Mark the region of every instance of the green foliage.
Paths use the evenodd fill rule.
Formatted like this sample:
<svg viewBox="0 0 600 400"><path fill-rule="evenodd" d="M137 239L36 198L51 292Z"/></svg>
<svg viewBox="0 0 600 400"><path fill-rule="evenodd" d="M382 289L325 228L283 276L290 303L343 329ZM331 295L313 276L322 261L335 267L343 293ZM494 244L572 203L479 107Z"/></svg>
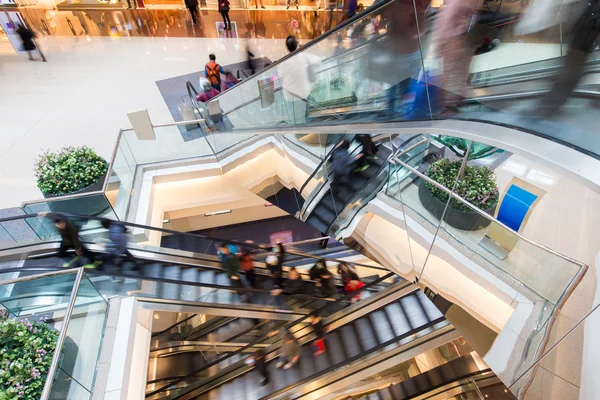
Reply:
<svg viewBox="0 0 600 400"><path fill-rule="evenodd" d="M68 194L84 188L96 182L107 173L108 163L102 158L96 154L94 150L86 146L79 147L66 147L55 153L51 152L43 152L36 161L34 168L38 186L43 194L60 195Z"/></svg>
<svg viewBox="0 0 600 400"><path fill-rule="evenodd" d="M464 179L458 181L455 188L455 184L460 171L462 160L452 161L446 157L433 163L426 172L427 176L449 189L454 188L456 194L481 209L486 210L491 208L496 205L499 199L499 191L495 179L493 171L487 167L483 166L466 166L465 171ZM425 183L426 187L430 190L432 195L445 203L450 195L429 183ZM464 211L473 211L457 199L452 198L450 204L453 208Z"/></svg>
<svg viewBox="0 0 600 400"><path fill-rule="evenodd" d="M46 325L26 320L21 321L8 319L1 319L0 324L0 400L25 399L40 399L48 371L56 346L58 332Z"/></svg>

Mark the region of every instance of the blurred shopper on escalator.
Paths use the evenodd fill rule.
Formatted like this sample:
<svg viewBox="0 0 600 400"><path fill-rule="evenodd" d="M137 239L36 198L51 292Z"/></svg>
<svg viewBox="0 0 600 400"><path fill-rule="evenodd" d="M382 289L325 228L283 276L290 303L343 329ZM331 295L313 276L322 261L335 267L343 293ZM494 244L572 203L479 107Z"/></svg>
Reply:
<svg viewBox="0 0 600 400"><path fill-rule="evenodd" d="M240 262L238 256L237 257L238 250L236 246L231 244L221 243L218 246L218 253L220 257L221 261L221 265L224 270L227 274L230 280L232 288L240 288L243 286L240 277L239 273L240 267Z"/></svg>
<svg viewBox="0 0 600 400"><path fill-rule="evenodd" d="M220 91L221 89L221 74L225 74L223 67L216 63L216 56L213 54L209 54L209 62L205 66L204 75L210 82L213 88Z"/></svg>
<svg viewBox="0 0 600 400"><path fill-rule="evenodd" d="M550 91L540 102L540 116L549 117L556 114L569 98L583 75L585 63L590 53L594 49L595 43L600 33L600 0L556 0L547 2L538 1L533 4L526 15L517 25L515 29L518 34L528 34L540 31L560 23L563 30L570 31L567 54L563 57L560 69L554 78L553 86Z"/></svg>
<svg viewBox="0 0 600 400"><path fill-rule="evenodd" d="M316 281L315 286L317 291L317 295L321 297L328 298L336 298L338 294L337 288L336 288L333 276L327 269L321 273L320 277Z"/></svg>
<svg viewBox="0 0 600 400"><path fill-rule="evenodd" d="M230 71L226 71L224 75L225 75L225 79L221 82L221 87L222 91L228 90L230 88L239 83L239 81Z"/></svg>
<svg viewBox="0 0 600 400"><path fill-rule="evenodd" d="M341 184L347 182L350 175L355 167L355 161L351 156L349 152L350 143L346 140L342 140L336 146L332 152L329 160L332 166L333 174L333 178L331 182L331 190L333 194L337 194ZM359 158L360 154L356 157Z"/></svg>
<svg viewBox="0 0 600 400"><path fill-rule="evenodd" d="M288 369L292 367L296 364L300 357L300 346L293 334L289 332L285 334L281 348L281 352L279 356L279 360L275 367L279 368Z"/></svg>
<svg viewBox="0 0 600 400"><path fill-rule="evenodd" d="M327 271L326 261L324 259L320 259L310 268L309 273L309 277L311 280L315 280L319 279L323 272Z"/></svg>
<svg viewBox="0 0 600 400"><path fill-rule="evenodd" d="M265 261L270 272L273 283L273 289L282 289L283 285L283 266L285 250L281 243L277 243L275 247L272 248L272 252L267 256Z"/></svg>
<svg viewBox="0 0 600 400"><path fill-rule="evenodd" d="M138 269L138 263L134 256L129 252L128 247L129 238L127 234L127 230L125 226L117 222L106 219L102 221L102 227L108 230L110 243L105 246L108 253L109 258L114 265L118 265L120 262L120 258L124 256L126 260L131 262L135 265L134 269Z"/></svg>
<svg viewBox="0 0 600 400"><path fill-rule="evenodd" d="M365 170L369 167L368 159L376 159L376 153L378 149L373 142L370 135L366 134L358 134L353 138L361 145L362 151L361 149L360 155L356 161L356 171L361 172Z"/></svg>
<svg viewBox="0 0 600 400"><path fill-rule="evenodd" d="M268 385L270 376L267 368L266 357L266 353L264 349L258 349L254 354L249 361L249 363L253 364L255 368L263 378L259 385L263 386Z"/></svg>
<svg viewBox="0 0 600 400"><path fill-rule="evenodd" d="M434 23L433 39L442 59L442 65L443 75L439 77L437 84L443 90L440 94L440 107L443 111L446 102L451 101L462 102L467 94L467 82L472 59L476 51L468 40L467 34L470 21L475 13L473 0L450 0L445 7L441 9L440 14Z"/></svg>
<svg viewBox="0 0 600 400"><path fill-rule="evenodd" d="M358 290L365 286L360 280L356 279L352 279L345 282L344 287L344 291L346 295ZM350 299L354 303L361 299L360 298L362 293L363 292L358 292Z"/></svg>
<svg viewBox="0 0 600 400"><path fill-rule="evenodd" d="M315 70L317 65L320 61L319 57L313 55L308 51L300 51L293 57L282 62L277 68L277 74L278 74L286 103L286 110L288 121L293 124L304 123L306 118L307 100L317 79ZM286 38L286 47L290 54L298 49L299 45L297 39L291 35Z"/></svg>
<svg viewBox="0 0 600 400"><path fill-rule="evenodd" d="M285 280L281 289L275 289L271 291L271 294L276 296L283 293L287 295L300 294L306 294L305 282L303 281L301 275L294 266L288 272L288 276L286 280Z"/></svg>
<svg viewBox="0 0 600 400"><path fill-rule="evenodd" d="M311 317L311 327L316 337L313 343L313 345L318 349L314 352L314 356L317 356L325 352L325 335L326 331L320 314L316 311L312 311L310 315Z"/></svg>
<svg viewBox="0 0 600 400"><path fill-rule="evenodd" d="M338 264L337 272L340 276L341 279L344 285L349 281L352 280L359 280L359 277L356 271L352 266L347 264L348 263L342 263Z"/></svg>
<svg viewBox="0 0 600 400"><path fill-rule="evenodd" d="M203 82L203 90L196 98L196 100L205 103L209 101L212 98L220 94L219 90L213 88L209 82Z"/></svg>
<svg viewBox="0 0 600 400"><path fill-rule="evenodd" d="M81 241L79 235L79 228L75 223L63 216L58 216L53 218L56 228L61 237L61 241L58 253L58 258L65 258L69 249L74 249L77 256L70 261L61 265L64 267L68 267L74 265L82 256L86 257L89 261L93 260L94 256Z"/></svg>
<svg viewBox="0 0 600 400"><path fill-rule="evenodd" d="M247 285L255 289L259 287L258 286L256 275L254 268L254 256L256 253L258 251L251 247L246 247L242 252L240 256L240 265L242 270L245 274ZM253 241L248 240L246 243L252 246Z"/></svg>

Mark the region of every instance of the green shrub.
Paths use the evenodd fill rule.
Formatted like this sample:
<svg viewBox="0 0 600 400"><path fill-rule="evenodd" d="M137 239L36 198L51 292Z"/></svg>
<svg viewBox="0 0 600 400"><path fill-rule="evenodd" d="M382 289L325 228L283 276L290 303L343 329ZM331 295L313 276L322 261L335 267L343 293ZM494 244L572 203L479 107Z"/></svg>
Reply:
<svg viewBox="0 0 600 400"><path fill-rule="evenodd" d="M26 320L20 321L3 318L0 322L0 400L17 399L40 399L46 378L56 346L58 332L43 324Z"/></svg>
<svg viewBox="0 0 600 400"><path fill-rule="evenodd" d="M44 195L63 195L75 192L88 186L96 182L107 173L108 163L101 157L96 154L94 150L86 146L80 147L66 147L55 153L51 152L45 152L39 156L35 164L35 175L37 179L37 185Z"/></svg>
<svg viewBox="0 0 600 400"><path fill-rule="evenodd" d="M457 178L462 164L462 160L452 161L446 157L433 163L426 172L427 176L449 189L453 189L456 194L482 210L486 210L495 206L499 199L499 191L495 181L494 172L486 166L471 166L467 165L465 169L464 179L459 180L455 188L454 187ZM449 195L440 189L429 183L425 183L426 187L430 190L433 196L444 202L448 200ZM451 198L450 204L453 208L464 211L472 211L470 208L455 198Z"/></svg>

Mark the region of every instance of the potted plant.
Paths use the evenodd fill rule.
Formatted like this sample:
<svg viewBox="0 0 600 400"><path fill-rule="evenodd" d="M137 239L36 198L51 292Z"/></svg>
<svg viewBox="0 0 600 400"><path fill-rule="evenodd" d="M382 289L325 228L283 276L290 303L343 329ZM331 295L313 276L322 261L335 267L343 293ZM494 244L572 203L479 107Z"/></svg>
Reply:
<svg viewBox="0 0 600 400"><path fill-rule="evenodd" d="M475 143L471 146L465 143L455 142L451 149L458 155L462 155L463 159L451 160L447 158L443 158L432 163L426 172L427 176L449 189L453 189L456 194L490 215L494 214L499 198L499 191L495 179L493 170L485 166L467 165L462 169L462 164L465 156L469 159L484 157L499 151L498 150L481 144ZM475 230L483 228L490 224L490 220L472 209L454 197L450 199L449 206L444 214L449 195L444 191L430 183L422 181L419 187L419 197L424 207L438 218L442 218L450 225L461 230Z"/></svg>
<svg viewBox="0 0 600 400"><path fill-rule="evenodd" d="M54 352L56 351L57 331L44 324L24 320L20 321L6 318L4 312L0 317L0 400L17 399L39 399L41 395Z"/></svg>
<svg viewBox="0 0 600 400"><path fill-rule="evenodd" d="M57 152L43 152L36 161L34 170L38 186L45 198L52 198L66 195L100 191L103 186L108 167L107 161L96 154L94 150L86 146L66 147ZM81 197L75 201L56 201L48 203L51 211L77 213L92 215L98 215L104 212L108 206L107 201L101 196Z"/></svg>

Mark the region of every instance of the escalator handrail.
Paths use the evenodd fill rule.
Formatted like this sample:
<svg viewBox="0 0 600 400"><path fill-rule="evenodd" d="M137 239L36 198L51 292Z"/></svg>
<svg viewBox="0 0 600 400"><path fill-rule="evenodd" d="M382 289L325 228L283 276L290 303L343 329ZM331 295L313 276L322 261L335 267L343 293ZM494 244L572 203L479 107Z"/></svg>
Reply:
<svg viewBox="0 0 600 400"><path fill-rule="evenodd" d="M0 224L6 222L21 220L25 220L31 218L61 216L69 218L81 218L90 220L103 221L108 220L124 226L154 231L171 234L188 236L213 241L217 243L233 244L241 249L250 248L261 251L269 251L260 245L219 238L188 232L182 232L170 229L156 227L124 221L118 221L107 218L93 216L74 213L54 212L39 212L41 213L25 214L8 217L0 218ZM316 256L299 252L285 251L286 254L290 254L314 260L322 260L338 263L347 263L347 261L324 257ZM374 267L370 265L352 262L354 264L362 267L381 270L381 267ZM19 245L15 247L0 249L1 251L24 247L28 245Z"/></svg>
<svg viewBox="0 0 600 400"><path fill-rule="evenodd" d="M219 364L226 359L238 354L251 347L269 338L269 333L261 336L245 346L227 355L227 356L218 358L185 376L177 379L170 383L170 384L154 390L152 392L146 393L146 399L156 394L169 390L170 386L177 384L199 374L203 371L215 365ZM346 295L339 298L333 302L321 307L315 311L320 313L329 307L347 300L349 300L364 290L386 280L395 276L395 273L390 273L381 277ZM307 319L310 315L305 315L295 320L285 324L278 329L285 329L291 327L300 323Z"/></svg>
<svg viewBox="0 0 600 400"><path fill-rule="evenodd" d="M295 51L286 55L270 64L268 67L260 71L260 73L276 68L283 62L303 51L316 45L335 33L343 30L355 23L357 21L374 14L384 8L389 4L398 0L383 0L367 8L361 12L337 25L323 34L300 47ZM212 100L219 100L219 98L224 92L210 99ZM250 81L250 78L243 81L239 84L232 87L235 88L239 85Z"/></svg>

